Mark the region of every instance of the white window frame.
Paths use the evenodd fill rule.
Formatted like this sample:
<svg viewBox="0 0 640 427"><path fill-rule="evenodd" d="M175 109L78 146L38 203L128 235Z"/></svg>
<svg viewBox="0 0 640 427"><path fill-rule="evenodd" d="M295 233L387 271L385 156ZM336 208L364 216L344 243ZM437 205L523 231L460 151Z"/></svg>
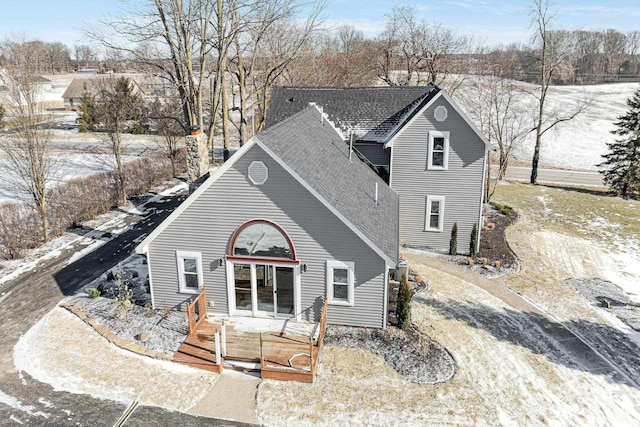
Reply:
<svg viewBox="0 0 640 427"><path fill-rule="evenodd" d="M355 263L347 261L328 260L326 263L326 282L328 299L328 303L332 305L348 306L350 307L354 306L354 293ZM334 299L333 277L334 269L345 269L348 271L347 280L348 289L347 296L347 301Z"/></svg>
<svg viewBox="0 0 640 427"><path fill-rule="evenodd" d="M426 200L425 215L425 231L443 232L443 227L445 211L445 196L427 196ZM436 228L431 227L431 207L433 202L440 202L440 208L438 220L438 227Z"/></svg>
<svg viewBox="0 0 640 427"><path fill-rule="evenodd" d="M428 151L427 168L429 170L448 170L449 145L449 132L433 131L429 131ZM434 139L437 138L443 138L444 140L443 155L444 157L442 166L433 164L433 159Z"/></svg>
<svg viewBox="0 0 640 427"><path fill-rule="evenodd" d="M193 294L198 294L201 292L203 285L202 257L200 252L186 251L176 251L176 255L178 275L179 291L180 293ZM189 288L186 285L185 279L184 262L185 259L196 259L196 268L198 288L197 289Z"/></svg>

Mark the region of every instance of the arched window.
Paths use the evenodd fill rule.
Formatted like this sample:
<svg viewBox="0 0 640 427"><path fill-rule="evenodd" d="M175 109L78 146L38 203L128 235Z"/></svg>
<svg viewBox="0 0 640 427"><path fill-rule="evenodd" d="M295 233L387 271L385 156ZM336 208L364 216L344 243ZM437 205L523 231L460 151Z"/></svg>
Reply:
<svg viewBox="0 0 640 427"><path fill-rule="evenodd" d="M266 220L257 219L247 222L238 228L231 238L228 257L251 258L274 258L280 260L288 260L292 261L296 260L296 256L294 247L288 235L283 229L273 222Z"/></svg>

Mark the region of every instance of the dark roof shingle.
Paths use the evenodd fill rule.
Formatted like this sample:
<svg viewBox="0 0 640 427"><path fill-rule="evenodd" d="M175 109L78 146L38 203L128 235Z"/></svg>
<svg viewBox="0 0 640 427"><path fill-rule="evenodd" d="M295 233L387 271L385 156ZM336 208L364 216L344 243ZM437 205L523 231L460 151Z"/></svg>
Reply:
<svg viewBox="0 0 640 427"><path fill-rule="evenodd" d="M267 128L302 110L312 101L321 107L331 121L340 129L343 139L347 139L350 133L354 133L357 139L361 141L386 142L396 133L400 126L404 123L423 105L440 91L437 86L431 84L426 86L408 87L370 87L348 88L321 88L275 87L270 100L267 117Z"/></svg>
<svg viewBox="0 0 640 427"><path fill-rule="evenodd" d="M260 133L255 137L282 160L297 174L391 260L397 260L399 232L398 223L398 195L380 177L354 154L349 160L349 148L339 134L315 106L308 107ZM378 201L374 201L377 183Z"/></svg>

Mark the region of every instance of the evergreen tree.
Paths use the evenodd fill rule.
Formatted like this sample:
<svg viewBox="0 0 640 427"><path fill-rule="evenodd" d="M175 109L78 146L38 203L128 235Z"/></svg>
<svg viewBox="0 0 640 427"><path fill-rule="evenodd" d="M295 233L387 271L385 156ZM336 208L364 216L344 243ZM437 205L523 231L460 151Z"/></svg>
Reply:
<svg viewBox="0 0 640 427"><path fill-rule="evenodd" d="M453 225L451 232L450 244L449 251L449 255L456 255L457 253L457 223L456 221Z"/></svg>
<svg viewBox="0 0 640 427"><path fill-rule="evenodd" d="M406 274L403 274L400 282L396 310L396 314L398 322L398 327L403 330L406 330L410 325L410 315L411 291L410 285L407 280Z"/></svg>
<svg viewBox="0 0 640 427"><path fill-rule="evenodd" d="M95 110L95 101L92 95L88 92L86 81L83 85L83 90L81 100L81 104L78 108L78 114L79 132L85 132L94 131L95 125L94 108Z"/></svg>
<svg viewBox="0 0 640 427"><path fill-rule="evenodd" d="M609 153L603 155L605 161L599 164L600 171L604 176L604 182L618 194L624 197L640 197L640 89L638 89L632 98L627 99L629 109L625 115L619 117L615 125L619 128L611 132L621 138L612 143L608 143Z"/></svg>
<svg viewBox="0 0 640 427"><path fill-rule="evenodd" d="M471 233L470 240L470 256L474 258L477 253L478 241L478 228L476 223L474 223L473 226Z"/></svg>

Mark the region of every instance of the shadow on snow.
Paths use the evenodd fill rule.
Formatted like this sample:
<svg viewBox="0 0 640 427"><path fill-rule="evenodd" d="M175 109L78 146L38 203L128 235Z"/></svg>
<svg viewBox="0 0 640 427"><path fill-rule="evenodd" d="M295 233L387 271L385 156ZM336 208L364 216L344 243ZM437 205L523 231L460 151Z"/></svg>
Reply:
<svg viewBox="0 0 640 427"><path fill-rule="evenodd" d="M546 357L550 362L596 375L604 376L610 381L631 386L640 389L640 348L621 331L609 326L584 320L576 320L560 323L538 313L523 312L512 309L498 310L483 304L471 302L462 303L452 300L443 301L416 296L413 301L425 304L437 310L448 319L464 322L468 325L487 332L500 341L512 343Z"/></svg>

